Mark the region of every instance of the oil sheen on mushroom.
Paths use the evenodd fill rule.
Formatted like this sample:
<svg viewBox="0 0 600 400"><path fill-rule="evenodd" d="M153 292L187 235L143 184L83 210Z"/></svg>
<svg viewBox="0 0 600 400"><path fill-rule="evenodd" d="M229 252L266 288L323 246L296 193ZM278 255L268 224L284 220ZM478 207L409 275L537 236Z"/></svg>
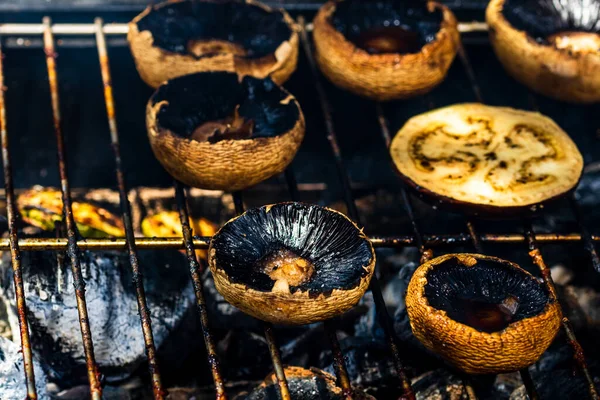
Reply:
<svg viewBox="0 0 600 400"><path fill-rule="evenodd" d="M582 163L581 155L569 137L552 121L538 114L503 108L488 107L476 104L464 104L441 109L415 117L404 126L392 142L391 153L398 170L416 184L438 195L464 202L494 206L515 206L532 204L557 195L575 186L581 173Z"/></svg>
<svg viewBox="0 0 600 400"><path fill-rule="evenodd" d="M424 45L434 40L441 24L442 14L441 10L430 11L424 2L416 1L362 1L350 0L338 3L332 21L335 28L356 45L371 54L394 53L401 54L418 53Z"/></svg>
<svg viewBox="0 0 600 400"><path fill-rule="evenodd" d="M600 1L596 0L506 0L503 9L503 15L512 26L525 32L541 44L553 45L559 48L565 48L575 52L600 52Z"/></svg>
<svg viewBox="0 0 600 400"><path fill-rule="evenodd" d="M237 75L229 73L204 73L178 78L161 87L153 97L153 105L166 100L168 105L163 106L158 113L157 117L159 125L182 137L214 143L223 140L231 139L236 140L263 137L272 137L283 134L292 129L298 120L300 111L295 102L286 102L287 94L269 79L262 80L246 76L239 84Z"/></svg>
<svg viewBox="0 0 600 400"><path fill-rule="evenodd" d="M169 4L156 9L138 22L139 31L147 30L151 32L156 46L174 53L189 54L199 57L208 54L226 52L250 58L259 58L274 53L282 42L288 40L291 34L290 28L286 23L281 12L275 11L269 12L262 8L244 2L234 1L213 2L209 1L182 1Z"/></svg>

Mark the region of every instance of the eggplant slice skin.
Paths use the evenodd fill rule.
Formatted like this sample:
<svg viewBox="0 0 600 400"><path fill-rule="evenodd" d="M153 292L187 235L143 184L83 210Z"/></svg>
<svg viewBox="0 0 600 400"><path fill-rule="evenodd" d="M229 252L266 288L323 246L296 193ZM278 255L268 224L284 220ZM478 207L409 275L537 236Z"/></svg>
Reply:
<svg viewBox="0 0 600 400"><path fill-rule="evenodd" d="M505 212L534 208L540 204L561 196L575 188L580 178L583 167L583 159L576 146L565 132L551 119L540 114L503 107L494 107L472 103L455 105L439 109L411 118L399 131L391 143L390 154L396 168L402 178L418 192L436 198L440 203L461 206L472 211Z"/></svg>
<svg viewBox="0 0 600 400"><path fill-rule="evenodd" d="M65 256L60 262L55 252L22 252L22 270L33 348L50 380L56 380L65 385L82 383L87 377L71 269L69 260ZM81 267L86 287L87 307L94 345L96 360L103 375L110 381L126 378L145 358L145 349L128 255L124 253L83 251L80 255ZM139 251L140 264L144 269L144 283L148 305L153 323L154 341L157 349L171 336L194 304L194 293L189 279L185 257L177 251L163 251ZM16 309L10 253L6 252L2 255L0 269L0 296L7 307L12 332L19 332Z"/></svg>

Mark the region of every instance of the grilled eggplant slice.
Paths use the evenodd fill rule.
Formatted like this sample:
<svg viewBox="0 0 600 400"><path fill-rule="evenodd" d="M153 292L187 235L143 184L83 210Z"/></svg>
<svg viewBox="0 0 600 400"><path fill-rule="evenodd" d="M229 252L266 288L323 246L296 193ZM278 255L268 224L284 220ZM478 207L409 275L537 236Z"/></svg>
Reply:
<svg viewBox="0 0 600 400"><path fill-rule="evenodd" d="M368 287L375 265L375 254L371 243L357 226L343 214L320 206L297 203L283 203L252 209L225 224L212 239L209 249L209 264L217 289L227 301L252 316L270 322L288 324L306 324L330 318L346 311L358 302Z"/></svg>
<svg viewBox="0 0 600 400"><path fill-rule="evenodd" d="M448 8L436 2L381 0L371 1L348 0L344 1L330 1L321 7L314 21L314 37L317 63L324 75L336 85L364 97L382 101L410 97L429 92L443 80L456 55L460 42L456 19Z"/></svg>
<svg viewBox="0 0 600 400"><path fill-rule="evenodd" d="M162 211L143 219L141 225L142 233L148 237L182 237L182 230L179 213L176 211ZM204 236L213 236L219 227L207 219L203 218L190 218L190 225L195 235ZM202 260L207 260L207 250L196 250L197 257Z"/></svg>
<svg viewBox="0 0 600 400"><path fill-rule="evenodd" d="M493 0L487 5L486 20L489 26L490 40L499 59L508 73L522 83L537 92L561 100L579 103L590 103L600 101L600 0L575 0L563 1L541 0Z"/></svg>
<svg viewBox="0 0 600 400"><path fill-rule="evenodd" d="M283 84L291 75L297 66L299 38L293 21L285 11L272 9L256 1L250 0L203 1L179 0L165 2L149 7L135 18L129 25L128 41L140 75L147 84L156 88L165 81L181 76L198 72L217 71L235 72L242 76L247 75L262 79L269 76L279 84Z"/></svg>
<svg viewBox="0 0 600 400"><path fill-rule="evenodd" d="M479 374L492 374L519 370L535 363L552 342L560 327L562 317L556 298L534 277L514 263L497 258L474 254L448 254L429 261L419 267L411 279L407 292L406 305L413 333L427 348L442 356L447 362L468 373Z"/></svg>
<svg viewBox="0 0 600 400"><path fill-rule="evenodd" d="M293 159L304 136L305 126L303 114L295 98L268 78L261 80L247 76L239 82L237 74L222 72L191 74L172 80L161 86L150 99L147 108L147 122L148 136L155 155L169 173L177 179L191 186L207 189L234 191L250 187L283 171Z"/></svg>
<svg viewBox="0 0 600 400"><path fill-rule="evenodd" d="M540 114L502 107L493 107L475 103L455 105L439 109L411 118L400 130L391 143L390 154L396 168L403 180L425 198L435 203L452 206L468 213L491 214L505 214L534 211L542 204L563 195L576 187L583 169L583 159L576 146L565 132L552 120Z"/></svg>
<svg viewBox="0 0 600 400"><path fill-rule="evenodd" d="M63 208L62 195L60 191L52 188L34 188L19 195L17 201L20 213L24 222L47 231L55 230L55 223L63 220ZM72 204L73 214L79 232L83 237L98 238L111 236L116 237L121 237L125 236L123 223L121 219L109 211L93 204L85 202L74 201Z"/></svg>

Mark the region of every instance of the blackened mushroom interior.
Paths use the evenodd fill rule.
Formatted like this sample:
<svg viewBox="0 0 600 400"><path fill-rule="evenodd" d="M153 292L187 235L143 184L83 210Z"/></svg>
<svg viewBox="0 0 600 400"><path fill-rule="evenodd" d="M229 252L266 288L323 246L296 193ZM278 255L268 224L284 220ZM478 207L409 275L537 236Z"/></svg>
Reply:
<svg viewBox="0 0 600 400"><path fill-rule="evenodd" d="M404 1L396 0L375 1L347 0L338 3L332 18L333 26L349 40L359 47L371 54L388 53L418 53L428 43L434 41L437 33L440 29L443 18L442 11L438 9L430 11L425 1L413 0Z"/></svg>
<svg viewBox="0 0 600 400"><path fill-rule="evenodd" d="M289 288L292 293L299 290L317 294L330 292L335 289L348 290L356 287L368 272L365 268L373 261L370 244L354 224L342 215L321 207L297 203L284 203L250 210L235 220L225 225L213 239L212 247L215 251L216 265L225 272L232 282L246 285L250 288L261 291L271 291L275 283L272 271L266 271L270 263L266 261L283 253L284 257L295 258L311 270L308 279L297 285L290 284Z"/></svg>
<svg viewBox="0 0 600 400"><path fill-rule="evenodd" d="M547 290L532 276L508 264L487 260L478 259L476 265L469 267L464 265L456 258L451 258L432 268L427 274L427 283L425 287L425 295L430 305L437 309L446 311L449 318L484 332L494 332L502 330L512 323L540 314L550 300Z"/></svg>
<svg viewBox="0 0 600 400"><path fill-rule="evenodd" d="M576 45L594 51L600 51L600 0L506 0L503 9L503 15L510 24L517 29L524 31L541 44L555 44L561 47L560 40L569 37L577 41ZM580 35L586 32L593 35Z"/></svg>
<svg viewBox="0 0 600 400"><path fill-rule="evenodd" d="M182 1L158 6L138 22L139 31L151 31L154 45L167 51L194 56L193 47L198 43L217 40L234 44L239 46L243 56L250 58L260 58L274 53L279 46L291 37L291 30L284 20L283 14L279 11L268 11L258 6L249 4L242 1ZM222 52L215 48L215 53Z"/></svg>
<svg viewBox="0 0 600 400"><path fill-rule="evenodd" d="M225 72L205 72L178 77L161 86L154 95L152 101L153 106L162 101L169 103L162 106L157 114L158 125L182 137L202 141L216 142L227 139L245 139L277 136L288 132L294 127L300 116L300 112L297 103L289 99L289 94L284 91L269 78L259 79L247 76L240 82L236 74Z"/></svg>

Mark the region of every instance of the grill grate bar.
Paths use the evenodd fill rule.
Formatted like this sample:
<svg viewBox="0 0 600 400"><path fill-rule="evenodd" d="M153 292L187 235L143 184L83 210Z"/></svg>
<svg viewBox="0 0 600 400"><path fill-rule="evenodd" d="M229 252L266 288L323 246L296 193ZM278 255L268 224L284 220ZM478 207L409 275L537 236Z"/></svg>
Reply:
<svg viewBox="0 0 600 400"><path fill-rule="evenodd" d="M148 361L148 367L152 382L153 394L155 399L164 399L166 394L162 386L159 368L156 356L156 350L152 330L151 316L147 305L142 273L139 263L131 215L131 207L127 195L127 190L122 165L119 138L115 116L114 102L108 56L102 24L102 20L98 18L95 22L97 46L104 88L104 92L112 146L115 158L115 164L123 223L125 227L127 249L133 274L132 280L135 287L140 318Z"/></svg>
<svg viewBox="0 0 600 400"><path fill-rule="evenodd" d="M589 372L582 347L577 340L574 332L568 318L563 316L562 321L562 325L567 335L567 340L573 350L574 356L574 360L583 374L588 386L588 391L592 400L598 400L599 396L592 378ZM529 249L529 254L532 260L542 273L542 277L547 288L553 298L557 300L556 288L551 275L550 270L545 263L535 237L533 228L530 221L526 221L524 227ZM562 308L559 303L559 307L562 314Z"/></svg>
<svg viewBox="0 0 600 400"><path fill-rule="evenodd" d="M263 321L263 324L265 336L268 346L275 372L276 379L278 386L280 395L282 400L291 400L291 396L289 390L287 381L282 363L279 349L278 349L273 331L273 324ZM236 213L238 216L244 213L243 195L241 191L233 192L233 199Z"/></svg>
<svg viewBox="0 0 600 400"><path fill-rule="evenodd" d="M547 267L537 244L534 231L530 220L525 222L525 235L529 248L529 254L532 260L541 272L544 283L554 299L558 302L555 286L550 271ZM573 349L575 361L582 372L587 382L590 398L594 400L598 400L598 394L588 369L582 347L577 340L570 323L567 317L563 317L562 322L563 327L567 335L569 343ZM461 45L459 52L460 59L471 83L474 95L479 102L483 103L483 99L472 67L466 53ZM535 388L526 386L530 380L532 384L531 376L521 374L527 389L528 393ZM534 97L530 95L530 101L534 109L538 109ZM585 235L582 231L582 237L585 244ZM562 315L562 308L559 302L559 308ZM578 220L580 227L584 227L582 223ZM534 397L531 398L534 399L538 397L536 392Z"/></svg>
<svg viewBox="0 0 600 400"><path fill-rule="evenodd" d="M184 189L181 183L176 181L174 186L177 205L179 212L187 257L190 267L190 271L196 297L198 310L206 348L208 355L208 361L211 367L217 400L226 400L227 396L225 392L224 382L221 376L217 354L213 339L210 330L207 309L203 289L201 274L202 271L197 259L192 239L193 235L189 222L189 217L188 206Z"/></svg>
<svg viewBox="0 0 600 400"><path fill-rule="evenodd" d="M581 212L574 193L569 198L569 204L582 236L584 248L589 255L592 265L596 272L600 273L600 257L599 257L593 242L591 238L591 234L583 221ZM530 92L529 95L529 102L531 106L535 111L540 112L539 107L534 94Z"/></svg>
<svg viewBox="0 0 600 400"><path fill-rule="evenodd" d="M94 355L94 351L91 328L90 327L85 296L85 283L82 274L77 243L77 230L73 215L70 188L68 180L63 133L61 127L60 107L58 89L58 79L56 69L56 57L53 34L50 27L51 22L49 17L44 17L43 22L45 27L43 35L50 88L54 127L57 144L57 149L63 206L63 218L65 219L68 238L67 247L67 253L71 262L80 326L82 336L91 396L95 400L100 400L102 396L102 390L98 368Z"/></svg>
<svg viewBox="0 0 600 400"><path fill-rule="evenodd" d="M335 327L330 321L324 321L324 328L331 346L335 370L339 385L340 385L347 400L352 400L353 397L351 385L344 359L344 356L341 350ZM293 168L290 166L285 170L284 175L290 194L292 201L299 201L299 193Z"/></svg>
<svg viewBox="0 0 600 400"><path fill-rule="evenodd" d="M68 245L68 238L20 238L17 243L21 251L66 250ZM136 237L136 245L137 249L184 249L183 238L175 237ZM80 250L127 250L126 239L122 238L110 239L102 239L88 238L76 242ZM472 243L472 238L467 234L461 233L459 234L432 235L424 234L423 239L425 247L453 246ZM375 248L392 248L416 246L416 241L413 235L401 235L399 236L377 236L369 237ZM535 233L536 242L549 244L564 243L575 243L583 241L580 233L559 234L553 233ZM519 244L527 241L523 233L497 234L485 234L479 234L480 241L484 243L507 244ZM208 249L211 237L193 236L193 242L195 249ZM10 239L0 237L0 251L10 251ZM600 235L592 235L591 239L595 242L600 242Z"/></svg>
<svg viewBox="0 0 600 400"><path fill-rule="evenodd" d="M519 371L522 380L526 390L529 400L539 400L539 395L536 388L533 380L527 366ZM478 254L485 254L483 246L480 241L473 220L468 219L466 223L473 246Z"/></svg>
<svg viewBox="0 0 600 400"><path fill-rule="evenodd" d="M23 357L24 369L27 392L27 400L33 400L37 399L32 353L30 342L28 323L26 315L26 303L22 275L20 250L18 237L16 204L12 174L12 169L6 118L4 75L2 44L0 38L0 134L2 149L2 157L4 176L4 181L6 196L9 231L9 244L11 255L11 263L13 271L13 276L20 331L21 350Z"/></svg>
<svg viewBox="0 0 600 400"><path fill-rule="evenodd" d="M433 258L433 253L431 249L427 249L423 243L423 237L415 216L411 198L408 193L406 187L402 185L401 193L404 206L412 226L416 243L418 247L420 255L420 263L422 264ZM389 123L383 111L383 108L379 102L376 108L377 117L382 135L387 148L389 148L391 141L391 136L389 128ZM469 376L463 374L462 379L466 394L469 400L477 400L477 396L473 387L472 381Z"/></svg>
<svg viewBox="0 0 600 400"><path fill-rule="evenodd" d="M307 33L304 19L301 15L298 20L302 45L309 64L320 103L326 127L326 136L332 150L338 173L343 189L345 201L350 217L361 226L360 217L351 190L349 176L345 167L338 143L332 118L331 107L323 87L321 81ZM377 314L383 327L388 344L392 352L393 360L397 373L402 385L403 393L405 399L414 399L415 397L408 377L403 366L398 349L396 336L381 291L377 276L374 273L369 287L371 290L376 308Z"/></svg>

